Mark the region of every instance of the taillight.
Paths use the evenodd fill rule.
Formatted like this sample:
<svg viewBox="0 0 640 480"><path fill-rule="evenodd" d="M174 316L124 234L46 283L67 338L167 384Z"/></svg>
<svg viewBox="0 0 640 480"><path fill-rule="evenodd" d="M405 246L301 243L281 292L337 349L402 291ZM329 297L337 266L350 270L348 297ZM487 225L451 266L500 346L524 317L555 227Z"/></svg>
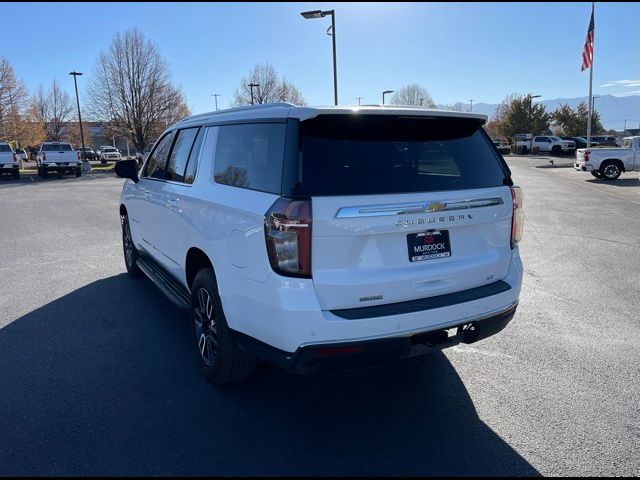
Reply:
<svg viewBox="0 0 640 480"><path fill-rule="evenodd" d="M511 234L511 249L515 248L518 244L522 237L524 222L523 199L523 195L520 187L511 187L511 191L513 203L512 225Z"/></svg>
<svg viewBox="0 0 640 480"><path fill-rule="evenodd" d="M310 200L296 200L282 197L277 200L265 215L265 237L270 264L274 271L286 276L303 277L311 277L311 205Z"/></svg>
<svg viewBox="0 0 640 480"><path fill-rule="evenodd" d="M18 157L16 153L13 153L13 161L16 162L18 161Z"/></svg>
<svg viewBox="0 0 640 480"><path fill-rule="evenodd" d="M82 157L81 159L81 153L79 150L77 153L77 160L80 161L81 161Z"/></svg>
<svg viewBox="0 0 640 480"><path fill-rule="evenodd" d="M590 155L590 151L585 151L584 154L584 161L587 162L589 161Z"/></svg>

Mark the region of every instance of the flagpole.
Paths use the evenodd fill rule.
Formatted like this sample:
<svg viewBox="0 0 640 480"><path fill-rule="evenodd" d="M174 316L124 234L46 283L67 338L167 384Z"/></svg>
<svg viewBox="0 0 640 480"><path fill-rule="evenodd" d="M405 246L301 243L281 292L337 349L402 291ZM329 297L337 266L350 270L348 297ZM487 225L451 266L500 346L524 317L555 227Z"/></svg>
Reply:
<svg viewBox="0 0 640 480"><path fill-rule="evenodd" d="M595 50L595 29L594 27L593 37L592 56L591 61L589 83L589 100L588 113L587 136L587 148L590 148L591 144L592 117L593 100L592 97L592 87L593 73ZM595 2L592 2L592 15L594 14Z"/></svg>

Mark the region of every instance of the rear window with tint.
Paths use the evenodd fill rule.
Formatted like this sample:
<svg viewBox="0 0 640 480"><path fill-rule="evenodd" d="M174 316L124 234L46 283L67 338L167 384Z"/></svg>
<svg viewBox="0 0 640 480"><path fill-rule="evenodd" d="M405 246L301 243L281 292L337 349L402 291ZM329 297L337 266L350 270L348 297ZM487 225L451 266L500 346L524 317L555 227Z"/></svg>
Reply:
<svg viewBox="0 0 640 480"><path fill-rule="evenodd" d="M293 190L298 195L355 195L404 193L485 188L504 185L508 170L501 163L490 142L483 133L480 123L473 119L437 118L417 118L390 116L326 116L302 122L300 126L301 171L299 175L299 182Z"/></svg>
<svg viewBox="0 0 640 480"><path fill-rule="evenodd" d="M42 151L55 151L59 152L66 151L72 151L72 148L70 144L44 144L42 147Z"/></svg>
<svg viewBox="0 0 640 480"><path fill-rule="evenodd" d="M4 145L0 144L0 152L3 153L12 152L12 151L9 145Z"/></svg>

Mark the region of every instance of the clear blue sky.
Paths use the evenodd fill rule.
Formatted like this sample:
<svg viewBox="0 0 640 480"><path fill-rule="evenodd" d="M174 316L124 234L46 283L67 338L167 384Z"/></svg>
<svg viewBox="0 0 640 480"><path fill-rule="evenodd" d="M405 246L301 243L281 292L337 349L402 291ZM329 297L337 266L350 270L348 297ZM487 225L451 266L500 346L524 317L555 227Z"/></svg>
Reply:
<svg viewBox="0 0 640 480"><path fill-rule="evenodd" d="M437 103L452 103L473 98L475 102L498 103L510 92L541 94L543 99L579 97L588 94L588 71L580 73L581 54L589 19L591 3L451 3L388 3L286 3L263 4L117 3L3 4L3 18L11 20L11 39L5 34L0 42L0 56L6 56L30 90L57 80L73 94L73 83L67 72L76 69L86 74L79 79L81 96L99 51L107 48L114 33L135 26L156 43L169 63L175 82L180 84L194 113L213 110L212 93L221 93L220 107L228 106L238 82L258 61L267 61L299 87L309 104L327 105L333 102L331 38L325 34L330 19L304 20L298 12L320 8L336 10L338 73L340 103L355 104L359 95L365 103L380 103L381 91L416 82L425 86ZM596 3L594 94L640 94L640 2L630 3Z"/></svg>

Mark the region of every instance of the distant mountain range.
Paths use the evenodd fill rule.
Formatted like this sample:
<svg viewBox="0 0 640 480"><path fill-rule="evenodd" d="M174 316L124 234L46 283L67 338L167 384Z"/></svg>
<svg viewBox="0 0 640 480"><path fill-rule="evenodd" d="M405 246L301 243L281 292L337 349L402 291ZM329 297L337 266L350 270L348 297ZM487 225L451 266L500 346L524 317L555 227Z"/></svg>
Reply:
<svg viewBox="0 0 640 480"><path fill-rule="evenodd" d="M640 95L624 96L619 97L611 95L600 95L595 100L595 109L600 115L603 126L607 129L611 129L622 130L626 119L627 128L640 128ZM540 103L544 104L548 112L555 110L561 104L567 104L573 108L577 107L580 102L588 103L588 97L580 97L578 98L563 98L548 100L542 100ZM499 104L473 103L473 113L481 113L487 115L491 118ZM469 103L460 102L468 107ZM446 107L438 105L441 109Z"/></svg>

